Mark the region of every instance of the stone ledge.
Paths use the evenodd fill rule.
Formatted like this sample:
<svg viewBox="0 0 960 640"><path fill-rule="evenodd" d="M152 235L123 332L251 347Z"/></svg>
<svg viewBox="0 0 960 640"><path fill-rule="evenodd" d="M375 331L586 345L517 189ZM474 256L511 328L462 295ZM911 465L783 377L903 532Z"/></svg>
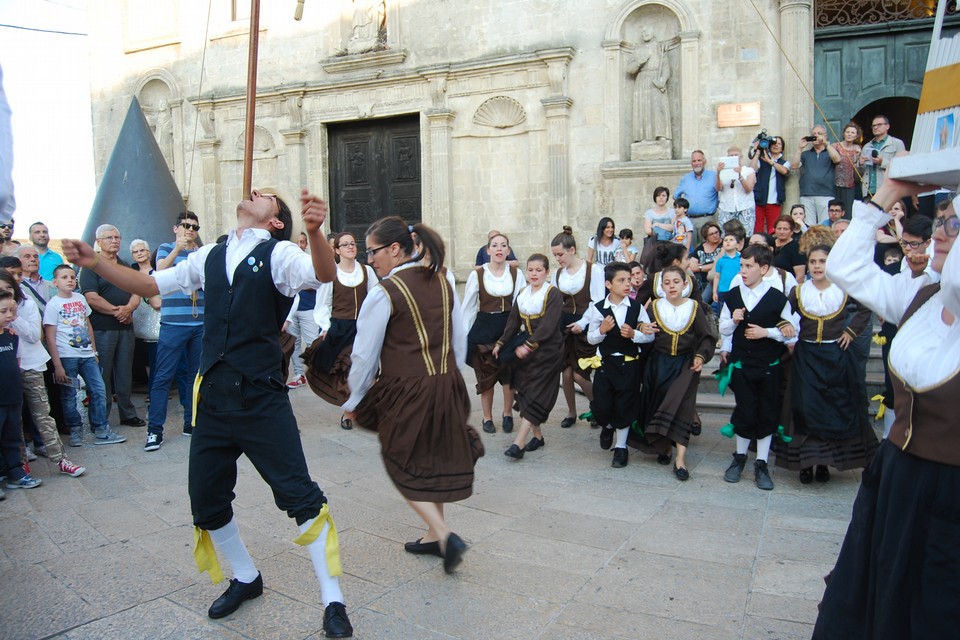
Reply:
<svg viewBox="0 0 960 640"><path fill-rule="evenodd" d="M639 178L651 176L673 176L689 171L690 165L688 160L658 160L656 161L609 162L601 163L600 170L603 178Z"/></svg>
<svg viewBox="0 0 960 640"><path fill-rule="evenodd" d="M407 55L406 50L386 50L328 58L321 60L321 65L328 74L338 74L373 68L377 68L390 65L397 65L403 63Z"/></svg>

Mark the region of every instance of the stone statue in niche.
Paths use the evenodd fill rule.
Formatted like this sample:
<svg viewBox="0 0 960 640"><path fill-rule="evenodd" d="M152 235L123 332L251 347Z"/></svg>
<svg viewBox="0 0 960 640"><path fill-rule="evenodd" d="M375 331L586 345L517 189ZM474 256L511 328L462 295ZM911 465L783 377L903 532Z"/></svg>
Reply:
<svg viewBox="0 0 960 640"><path fill-rule="evenodd" d="M382 29L385 27L385 13L383 0L352 0L353 10L351 34L347 42L347 53L353 54L371 51L377 48L380 43Z"/></svg>
<svg viewBox="0 0 960 640"><path fill-rule="evenodd" d="M173 143L172 112L167 99L160 99L157 109L156 123L154 132L163 157L172 175L175 171L173 153Z"/></svg>
<svg viewBox="0 0 960 640"><path fill-rule="evenodd" d="M665 42L657 41L650 26L645 26L641 33L641 42L631 49L626 68L628 75L635 76L632 106L632 131L631 160L669 159L671 155L671 142L673 136L671 92L674 84L668 51L679 44L678 37Z"/></svg>

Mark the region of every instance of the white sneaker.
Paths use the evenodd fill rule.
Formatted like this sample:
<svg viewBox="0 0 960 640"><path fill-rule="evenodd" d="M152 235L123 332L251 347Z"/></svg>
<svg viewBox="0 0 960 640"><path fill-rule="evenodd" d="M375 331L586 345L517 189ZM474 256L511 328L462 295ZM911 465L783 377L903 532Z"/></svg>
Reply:
<svg viewBox="0 0 960 640"><path fill-rule="evenodd" d="M144 447L144 451L148 452L155 451L160 449L162 444L163 438L161 434L153 433L148 433Z"/></svg>

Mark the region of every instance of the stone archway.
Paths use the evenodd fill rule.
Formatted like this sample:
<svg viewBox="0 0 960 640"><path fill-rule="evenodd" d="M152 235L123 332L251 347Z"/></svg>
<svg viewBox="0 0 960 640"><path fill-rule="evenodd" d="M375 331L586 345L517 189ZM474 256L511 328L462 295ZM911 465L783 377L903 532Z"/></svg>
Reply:
<svg viewBox="0 0 960 640"><path fill-rule="evenodd" d="M145 117L156 138L162 154L185 201L189 195L185 191L185 172L182 109L183 102L179 84L171 73L164 69L154 69L144 74L139 78L134 93L138 100Z"/></svg>

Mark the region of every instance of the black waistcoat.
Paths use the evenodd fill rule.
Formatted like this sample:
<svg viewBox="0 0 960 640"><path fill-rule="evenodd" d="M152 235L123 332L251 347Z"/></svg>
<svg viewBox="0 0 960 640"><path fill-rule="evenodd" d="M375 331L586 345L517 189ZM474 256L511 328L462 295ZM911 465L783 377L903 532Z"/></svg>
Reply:
<svg viewBox="0 0 960 640"><path fill-rule="evenodd" d="M293 299L283 295L275 287L271 271L271 255L277 240L271 239L257 245L239 265L233 275L233 283L228 282L226 268L226 243L219 244L208 254L205 264L205 289L204 331L201 356L200 373L204 374L221 360L249 379L256 379L282 369L282 355L279 343L279 338L283 323L292 306Z"/></svg>
<svg viewBox="0 0 960 640"><path fill-rule="evenodd" d="M748 325L752 324L765 328L775 327L782 322L781 313L788 300L783 293L771 286L752 310L747 310L742 299L740 286L727 292L724 302L731 312L742 307L745 313L744 320L738 324L733 334L733 344L730 358L733 362L742 361L752 364L769 364L781 357L785 350L784 344L771 338L752 340L746 338L745 333Z"/></svg>
<svg viewBox="0 0 960 640"><path fill-rule="evenodd" d="M604 338L598 345L601 357L605 357L615 353L619 353L626 356L637 356L639 352L639 345L631 340L622 336L620 332L621 327L618 323L612 330L605 334ZM639 331L638 321L642 308L642 304L633 299L625 317L625 324ZM603 317L614 316L612 308L605 308L606 299L594 304Z"/></svg>

